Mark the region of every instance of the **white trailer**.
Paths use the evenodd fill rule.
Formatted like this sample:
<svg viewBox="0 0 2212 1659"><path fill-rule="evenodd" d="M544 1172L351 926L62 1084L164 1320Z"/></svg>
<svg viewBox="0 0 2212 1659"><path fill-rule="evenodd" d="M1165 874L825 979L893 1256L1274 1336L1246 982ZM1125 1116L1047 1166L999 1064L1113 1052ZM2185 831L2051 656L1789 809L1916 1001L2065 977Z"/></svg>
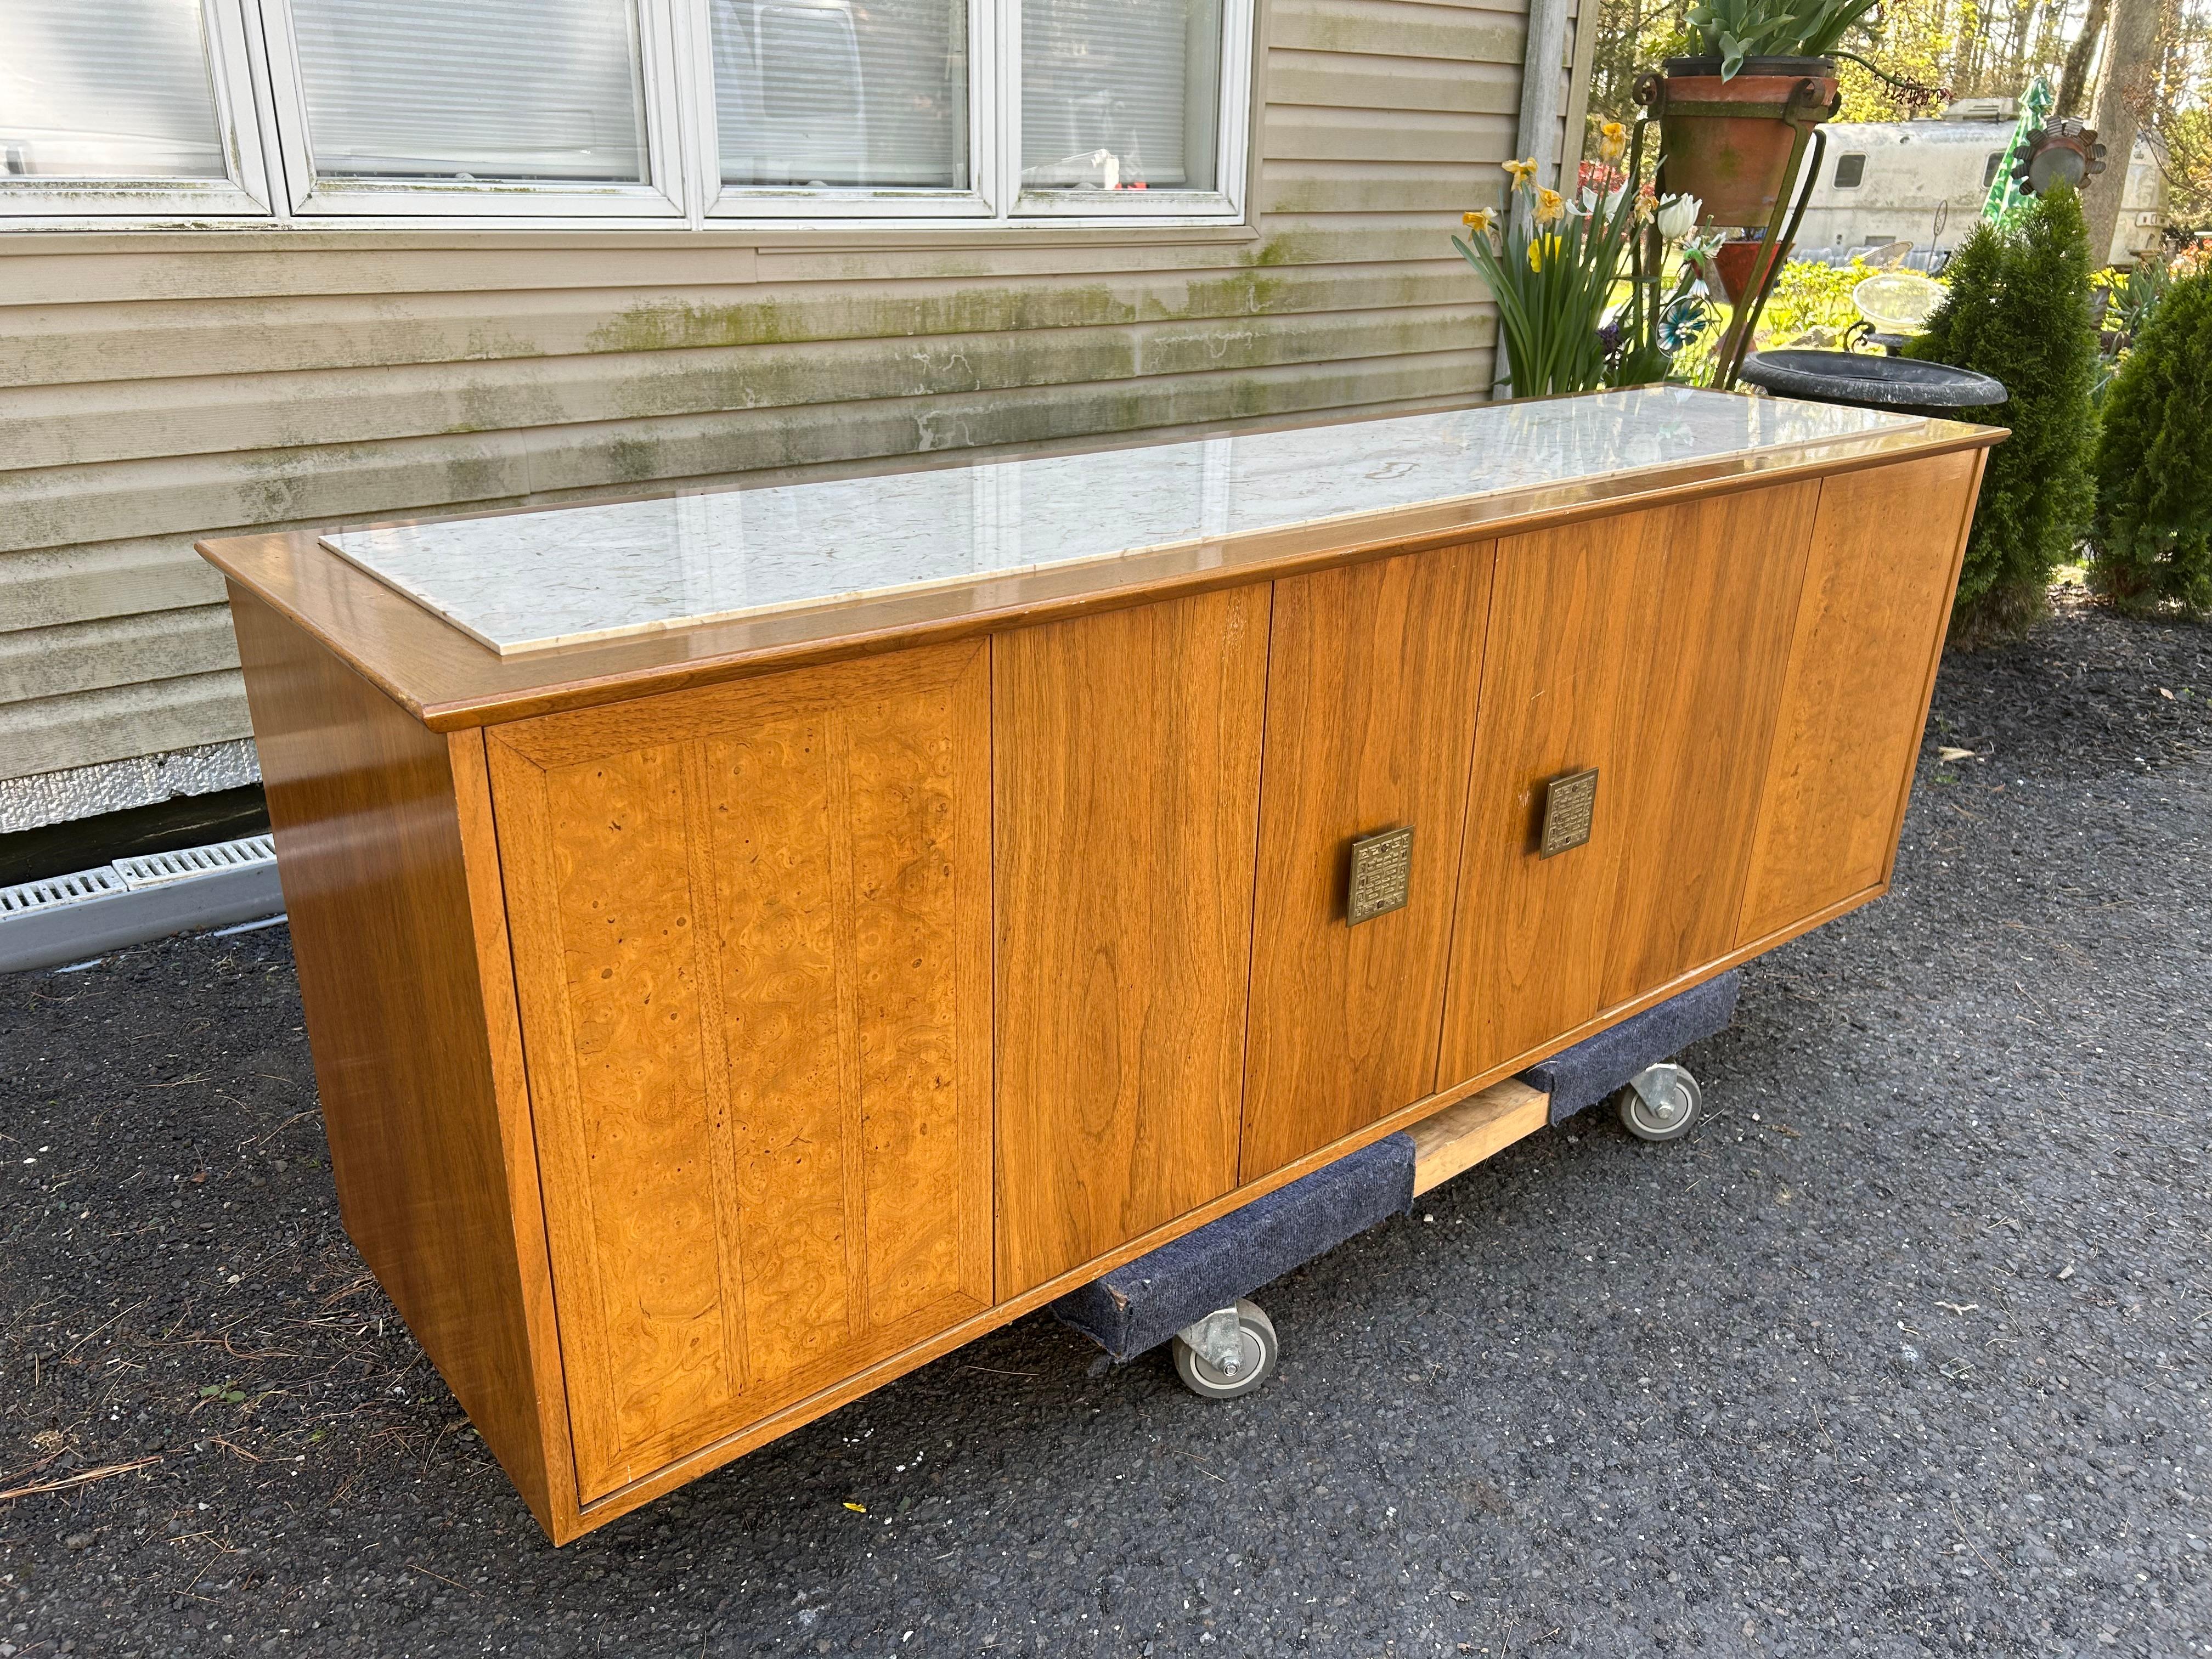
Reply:
<svg viewBox="0 0 2212 1659"><path fill-rule="evenodd" d="M1952 105L1940 118L1828 125L1826 155L1796 240L1796 256L1840 264L1869 249L1895 242L1912 244L1905 264L1929 270L1954 251L1977 220L2014 130L2018 108L2010 99L1977 99ZM2138 252L2159 246L2164 232L2166 191L2159 140L2148 133L2139 137L2127 172L2122 210L2107 264L2130 264ZM2111 171L2089 182L2091 190L2111 188Z"/></svg>

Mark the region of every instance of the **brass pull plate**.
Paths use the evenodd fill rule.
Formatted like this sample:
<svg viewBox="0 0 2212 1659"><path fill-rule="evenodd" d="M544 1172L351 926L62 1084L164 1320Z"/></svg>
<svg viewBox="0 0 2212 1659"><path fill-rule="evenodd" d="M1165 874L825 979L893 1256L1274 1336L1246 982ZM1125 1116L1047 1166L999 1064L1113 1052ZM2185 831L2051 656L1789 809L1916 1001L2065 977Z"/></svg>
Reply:
<svg viewBox="0 0 2212 1659"><path fill-rule="evenodd" d="M1346 919L1347 926L1354 926L1402 907L1408 903L1413 829L1409 826L1384 831L1354 840L1351 844Z"/></svg>
<svg viewBox="0 0 2212 1659"><path fill-rule="evenodd" d="M1552 778L1547 784L1538 851L1540 857L1547 859L1586 843L1591 836L1599 774L1595 767Z"/></svg>

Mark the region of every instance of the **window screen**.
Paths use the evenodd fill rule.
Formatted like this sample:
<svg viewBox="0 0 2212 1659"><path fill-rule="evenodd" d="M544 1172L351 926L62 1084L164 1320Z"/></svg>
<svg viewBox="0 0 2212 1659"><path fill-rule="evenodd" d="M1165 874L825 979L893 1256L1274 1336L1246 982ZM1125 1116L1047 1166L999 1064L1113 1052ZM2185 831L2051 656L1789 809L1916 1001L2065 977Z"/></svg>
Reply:
<svg viewBox="0 0 2212 1659"><path fill-rule="evenodd" d="M200 6L191 0L9 0L0 9L0 173L98 180L222 179L227 175Z"/></svg>
<svg viewBox="0 0 2212 1659"><path fill-rule="evenodd" d="M963 0L711 0L720 176L730 185L964 189L968 181L968 15Z"/></svg>
<svg viewBox="0 0 2212 1659"><path fill-rule="evenodd" d="M1982 185L1985 191L1994 184L2003 159L2003 152L1994 152L1987 156Z"/></svg>
<svg viewBox="0 0 2212 1659"><path fill-rule="evenodd" d="M1022 0L1021 158L1024 189L1216 189L1223 0Z"/></svg>
<svg viewBox="0 0 2212 1659"><path fill-rule="evenodd" d="M636 26L629 0L293 0L293 15L315 169L319 175L356 178L501 180L641 181L646 152Z"/></svg>
<svg viewBox="0 0 2212 1659"><path fill-rule="evenodd" d="M1833 179L1834 186L1838 188L1856 187L1862 183L1867 158L1864 154L1846 154L1838 158Z"/></svg>

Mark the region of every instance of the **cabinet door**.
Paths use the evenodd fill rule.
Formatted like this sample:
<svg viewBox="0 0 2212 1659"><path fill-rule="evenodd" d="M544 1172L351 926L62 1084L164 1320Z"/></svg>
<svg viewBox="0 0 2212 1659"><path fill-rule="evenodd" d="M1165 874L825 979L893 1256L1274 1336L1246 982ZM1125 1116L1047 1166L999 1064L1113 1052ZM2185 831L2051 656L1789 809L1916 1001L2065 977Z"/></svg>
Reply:
<svg viewBox="0 0 2212 1659"><path fill-rule="evenodd" d="M1671 515L1655 510L1508 538L1498 545L1462 854L1438 1084L1447 1087L1524 1054L1593 1018L1599 1006L1605 937L1623 841L1635 828L1634 806L1621 787L1632 710L1626 688L1655 630L1657 589L1670 538ZM1588 842L1548 858L1539 856L1539 840L1548 781L1594 768L1599 775Z"/></svg>
<svg viewBox="0 0 2212 1659"><path fill-rule="evenodd" d="M580 1484L586 1501L988 1307L993 1290L989 1255L989 881L988 653L967 641L496 727L489 744Z"/></svg>
<svg viewBox="0 0 2212 1659"><path fill-rule="evenodd" d="M994 641L998 1115L998 1289L1007 1297L1092 1260L1236 1185L1269 599L1259 585L1000 635Z"/></svg>
<svg viewBox="0 0 2212 1659"><path fill-rule="evenodd" d="M1746 491L1513 538L1500 544L1452 957L1441 1084L1458 1082L1551 1046L1600 1015L1734 950L1747 866L1819 487L1811 482ZM1586 842L1545 858L1539 848L1549 782L1591 768L1599 775Z"/></svg>
<svg viewBox="0 0 2212 1659"><path fill-rule="evenodd" d="M1797 924L1887 881L1945 631L1981 458L1964 453L1832 477L1823 482L1738 931L1745 945Z"/></svg>
<svg viewBox="0 0 2212 1659"><path fill-rule="evenodd" d="M1726 955L1735 946L1750 852L1820 484L1810 482L1711 497L1667 510L1667 546L1648 633L1631 641L1632 657L1624 689L1633 724L1613 808L1623 832L1600 1006L1610 1009Z"/></svg>
<svg viewBox="0 0 2212 1659"><path fill-rule="evenodd" d="M1273 600L1241 1179L1248 1182L1434 1091L1448 951L1486 621L1493 544L1396 557L1277 581ZM1405 906L1347 926L1348 871L1353 839L1403 827L1413 830Z"/></svg>

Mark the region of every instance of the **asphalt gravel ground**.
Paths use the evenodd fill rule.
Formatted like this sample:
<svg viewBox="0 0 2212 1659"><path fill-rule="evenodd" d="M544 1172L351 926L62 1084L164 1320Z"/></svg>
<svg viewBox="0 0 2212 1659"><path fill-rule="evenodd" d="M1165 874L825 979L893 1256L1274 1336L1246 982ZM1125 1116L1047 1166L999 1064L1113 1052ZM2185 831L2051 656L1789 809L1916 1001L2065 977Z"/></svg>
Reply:
<svg viewBox="0 0 2212 1659"><path fill-rule="evenodd" d="M2108 619L2073 603L2025 645L1947 665L1891 897L1752 966L1735 1027L1688 1054L1710 1114L1685 1144L1647 1147L1597 1114L1530 1139L1261 1295L1284 1337L1280 1376L1247 1401L1202 1404L1177 1386L1164 1353L1115 1371L1048 1317L1029 1318L557 1553L547 1545L346 1242L336 1211L284 930L143 946L82 970L0 981L0 1659L22 1655L720 1655L2212 1654L2212 632Z"/></svg>

